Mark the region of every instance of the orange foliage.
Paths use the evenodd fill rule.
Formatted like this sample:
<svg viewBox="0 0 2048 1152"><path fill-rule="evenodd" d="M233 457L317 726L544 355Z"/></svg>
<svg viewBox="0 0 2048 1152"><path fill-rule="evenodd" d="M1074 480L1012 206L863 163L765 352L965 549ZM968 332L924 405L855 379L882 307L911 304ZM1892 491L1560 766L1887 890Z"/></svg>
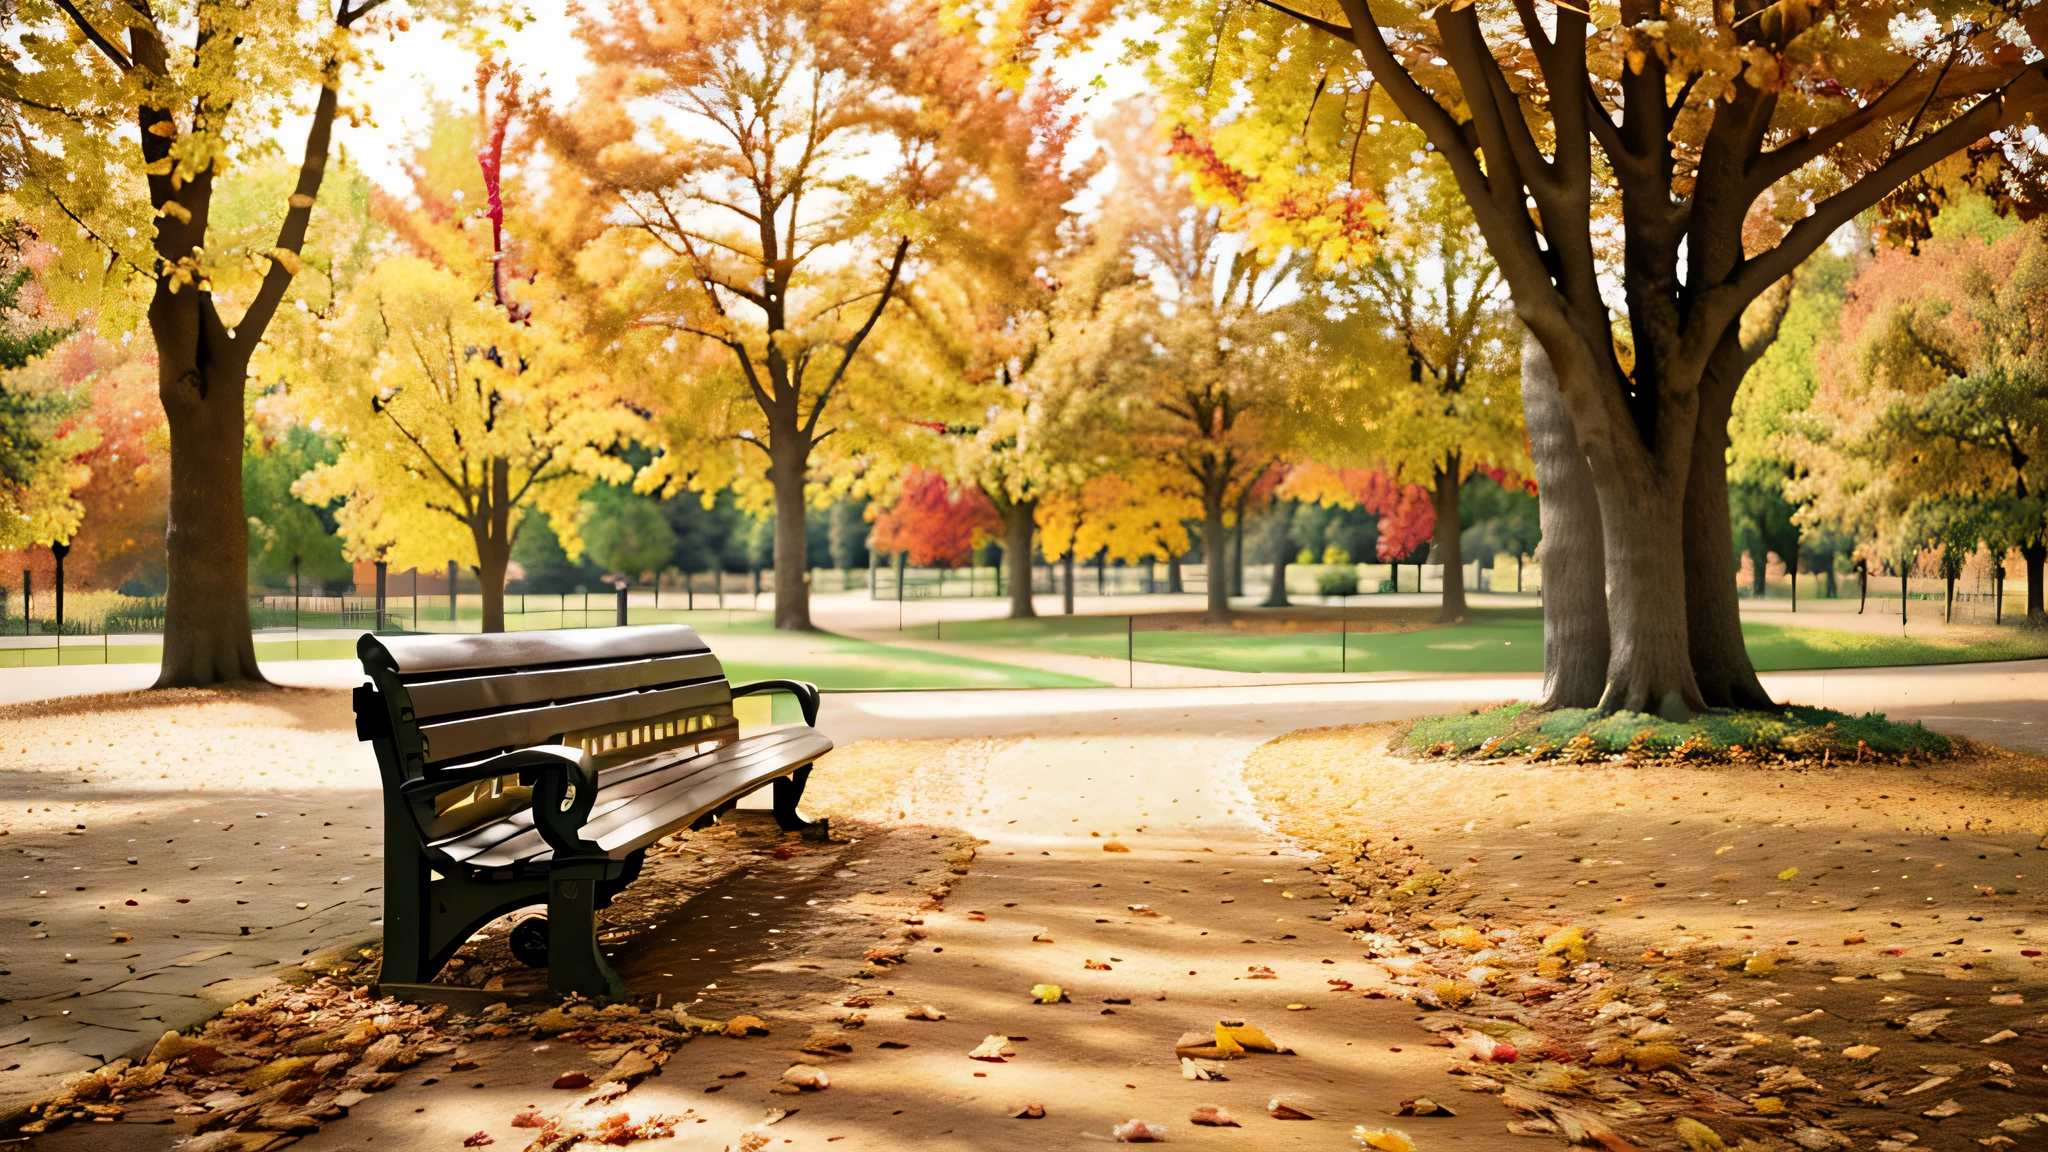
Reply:
<svg viewBox="0 0 2048 1152"><path fill-rule="evenodd" d="M879 553L907 552L910 566L957 566L968 560L972 552L1001 530L1001 521L988 497L977 487L953 488L938 474L913 467L907 474L896 502L876 516L868 547Z"/></svg>

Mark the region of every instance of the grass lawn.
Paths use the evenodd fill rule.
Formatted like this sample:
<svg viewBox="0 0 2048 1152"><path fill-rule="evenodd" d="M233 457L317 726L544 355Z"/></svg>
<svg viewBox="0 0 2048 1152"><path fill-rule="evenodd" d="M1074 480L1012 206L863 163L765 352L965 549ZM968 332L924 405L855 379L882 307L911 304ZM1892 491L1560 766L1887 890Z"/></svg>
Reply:
<svg viewBox="0 0 2048 1152"><path fill-rule="evenodd" d="M1126 617L1063 617L947 623L939 633L931 625L912 631L913 638L1032 648L1068 654L1120 658L1128 653L1139 661L1240 672L1324 673L1341 672L1478 673L1532 673L1542 671L1541 609L1476 609L1467 623L1396 632L1340 632L1335 621L1315 621L1316 631L1271 632L1220 627L1212 631L1147 631L1142 616L1135 631L1127 632ZM1771 623L1744 623L1752 658L1760 671L1911 665L2004 660L2048 656L2048 635L2017 631L1995 642L1962 644Z"/></svg>
<svg viewBox="0 0 2048 1152"><path fill-rule="evenodd" d="M828 690L953 688L1103 687L1104 681L956 655L899 648L824 632L805 634L777 633L767 613L633 610L633 623L687 623L697 628L720 658L729 678L736 683L768 679L804 679ZM157 642L102 644L98 637L66 637L61 652L63 664L159 663L162 646ZM354 659L355 639L325 636L297 641L259 635L254 646L259 660ZM55 637L42 637L33 648L0 648L0 668L49 666L59 663ZM555 612L507 616L510 630L556 626Z"/></svg>
<svg viewBox="0 0 2048 1152"><path fill-rule="evenodd" d="M1740 759L1772 754L1797 759L1843 757L1942 757L1956 750L1952 740L1917 723L1896 723L1877 713L1855 716L1829 709L1790 705L1776 711L1715 710L1678 723L1648 714L1624 712L1602 715L1588 708L1538 712L1522 702L1499 707L1423 718L1414 722L1402 741L1409 752L1428 755L1477 756L1531 755L1538 757L1629 753L1690 759Z"/></svg>

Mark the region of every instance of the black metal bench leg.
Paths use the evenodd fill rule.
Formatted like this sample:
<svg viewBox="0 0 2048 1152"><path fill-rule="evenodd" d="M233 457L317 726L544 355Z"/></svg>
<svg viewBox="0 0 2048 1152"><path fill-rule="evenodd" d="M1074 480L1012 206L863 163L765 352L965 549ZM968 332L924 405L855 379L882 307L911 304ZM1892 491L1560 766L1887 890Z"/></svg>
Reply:
<svg viewBox="0 0 2048 1152"><path fill-rule="evenodd" d="M550 991L559 996L579 994L596 1001L621 1001L627 996L623 982L606 962L595 935L598 886L606 866L600 861L588 863L558 862L551 868L548 923L548 955Z"/></svg>
<svg viewBox="0 0 2048 1152"><path fill-rule="evenodd" d="M381 982L409 984L429 982L436 973L429 966L432 952L430 867L415 844L402 836L388 833L393 829L411 829L411 819L392 791L387 790L385 819L387 832L384 862L384 944L380 973Z"/></svg>
<svg viewBox="0 0 2048 1152"><path fill-rule="evenodd" d="M807 765L797 769L787 777L778 778L772 782L773 796L773 813L780 827L786 831L802 831L814 828L814 822L808 820L799 812L798 807L812 769Z"/></svg>

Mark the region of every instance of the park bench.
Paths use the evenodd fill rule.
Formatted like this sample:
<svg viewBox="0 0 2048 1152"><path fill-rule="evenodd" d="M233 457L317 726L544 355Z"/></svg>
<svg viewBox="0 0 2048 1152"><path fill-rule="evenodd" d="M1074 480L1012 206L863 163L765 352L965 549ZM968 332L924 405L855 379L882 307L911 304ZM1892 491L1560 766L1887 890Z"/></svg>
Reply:
<svg viewBox="0 0 2048 1152"><path fill-rule="evenodd" d="M548 917L521 921L510 942L521 961L548 967L551 992L617 1001L625 992L595 939L595 913L638 876L647 847L679 829L705 826L763 785L772 785L774 818L787 831L811 828L797 809L813 762L833 745L815 726L820 695L810 683L777 679L734 688L706 644L690 627L669 625L455 636L361 637L357 650L369 683L355 689L358 738L373 744L383 780L385 909L381 994L444 1000L450 990L430 982L461 945L485 923L518 909L545 903ZM778 691L795 696L804 721L742 738L735 717L734 698Z"/></svg>

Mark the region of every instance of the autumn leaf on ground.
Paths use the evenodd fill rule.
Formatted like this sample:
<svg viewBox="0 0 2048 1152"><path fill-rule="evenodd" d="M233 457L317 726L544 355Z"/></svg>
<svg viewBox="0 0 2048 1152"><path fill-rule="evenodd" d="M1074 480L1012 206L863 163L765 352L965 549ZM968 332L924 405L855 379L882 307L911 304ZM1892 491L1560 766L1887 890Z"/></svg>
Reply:
<svg viewBox="0 0 2048 1152"><path fill-rule="evenodd" d="M1084 969L1094 971L1109 971L1113 970L1111 964L1090 959L1084 960Z"/></svg>
<svg viewBox="0 0 2048 1152"><path fill-rule="evenodd" d="M1032 935L1032 942L1041 943L1056 943L1055 939L1043 932L1039 932Z"/></svg>
<svg viewBox="0 0 2048 1152"><path fill-rule="evenodd" d="M553 1087L557 1089L580 1089L589 1087L592 1082L591 1078L585 1073L580 1071L571 1071L560 1075L553 1083Z"/></svg>
<svg viewBox="0 0 2048 1152"><path fill-rule="evenodd" d="M993 1034L988 1036L969 1054L971 1059L999 1063L1006 1062L1007 1058L1016 1055L1015 1050L1011 1048L1005 1035Z"/></svg>
<svg viewBox="0 0 2048 1152"><path fill-rule="evenodd" d="M1776 874L1776 878L1781 881L1789 880L1793 878L1798 874L1799 870L1796 866L1792 867L1788 867Z"/></svg>
<svg viewBox="0 0 2048 1152"><path fill-rule="evenodd" d="M1190 1122L1198 1126L1217 1127L1241 1127L1225 1108L1214 1105L1203 1105L1194 1109L1190 1116Z"/></svg>
<svg viewBox="0 0 2048 1152"><path fill-rule="evenodd" d="M1313 1120L1315 1115L1300 1103L1277 1097L1268 1102L1268 1112L1276 1120Z"/></svg>
<svg viewBox="0 0 2048 1152"><path fill-rule="evenodd" d="M1119 840L1112 839L1105 841L1101 849L1106 852L1123 853L1127 853L1131 850Z"/></svg>
<svg viewBox="0 0 2048 1152"><path fill-rule="evenodd" d="M1036 1002L1040 1004L1053 1004L1067 1001L1068 997L1060 985L1050 983L1034 985L1031 992Z"/></svg>
<svg viewBox="0 0 2048 1152"><path fill-rule="evenodd" d="M1280 1052L1280 1048L1260 1027L1237 1020L1220 1020L1215 1027L1216 1044L1219 1048L1274 1053Z"/></svg>
<svg viewBox="0 0 2048 1152"><path fill-rule="evenodd" d="M1116 1141L1125 1143L1162 1142L1167 1139L1167 1129L1165 1125L1151 1123L1135 1118L1112 1128L1112 1134Z"/></svg>
<svg viewBox="0 0 2048 1152"><path fill-rule="evenodd" d="M1272 968L1260 965L1248 966L1246 979L1278 979L1277 975Z"/></svg>
<svg viewBox="0 0 2048 1152"><path fill-rule="evenodd" d="M938 1021L946 1019L945 1013L928 1004L923 1004L906 1012L905 1018L915 1020Z"/></svg>
<svg viewBox="0 0 2048 1152"><path fill-rule="evenodd" d="M1397 1129L1359 1126L1354 1128L1352 1134L1363 1146L1385 1152L1416 1152L1414 1143L1405 1133Z"/></svg>
<svg viewBox="0 0 2048 1152"><path fill-rule="evenodd" d="M830 1086L830 1080L823 1070L811 1065L798 1064L791 1067L782 1074L781 1081L802 1090L809 1091L822 1090Z"/></svg>
<svg viewBox="0 0 2048 1152"><path fill-rule="evenodd" d="M1008 1111L1012 1117L1022 1119L1041 1119L1046 1116L1046 1108L1041 1104L1033 1102L1023 1102L1012 1105Z"/></svg>
<svg viewBox="0 0 2048 1152"><path fill-rule="evenodd" d="M480 1130L463 1140L463 1147L468 1148L481 1147L494 1144L495 1140L488 1132Z"/></svg>

